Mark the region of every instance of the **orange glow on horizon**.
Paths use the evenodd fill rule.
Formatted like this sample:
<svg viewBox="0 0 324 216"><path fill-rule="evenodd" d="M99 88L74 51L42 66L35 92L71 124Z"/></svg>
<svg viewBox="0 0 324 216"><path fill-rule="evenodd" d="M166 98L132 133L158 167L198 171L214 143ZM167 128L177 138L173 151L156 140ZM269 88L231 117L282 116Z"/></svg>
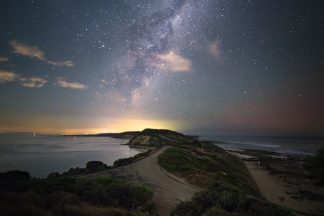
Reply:
<svg viewBox="0 0 324 216"><path fill-rule="evenodd" d="M180 126L179 124L171 121L163 120L144 119L132 118L122 118L124 119L103 120L94 125L96 127L86 127L88 125L84 125L85 127L69 127L64 126L64 121L59 125L54 125L57 127L50 127L52 126L45 127L39 126L42 124L35 125L15 127L0 127L0 132L33 132L47 134L63 134L67 135L80 134L87 134L108 133L112 132L112 133L128 131L140 131L146 128L165 129L175 130L179 130ZM51 123L47 120L46 123L48 125Z"/></svg>

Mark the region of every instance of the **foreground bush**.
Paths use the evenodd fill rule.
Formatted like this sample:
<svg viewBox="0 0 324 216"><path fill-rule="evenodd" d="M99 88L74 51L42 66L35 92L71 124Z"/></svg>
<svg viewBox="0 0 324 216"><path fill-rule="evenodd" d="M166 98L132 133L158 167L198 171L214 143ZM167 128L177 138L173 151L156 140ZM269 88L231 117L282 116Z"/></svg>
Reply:
<svg viewBox="0 0 324 216"><path fill-rule="evenodd" d="M305 166L314 176L314 177L318 179L318 184L323 185L324 185L324 148L322 148L313 156L308 158L308 159L306 162Z"/></svg>
<svg viewBox="0 0 324 216"><path fill-rule="evenodd" d="M0 193L0 212L1 216L84 216L88 215L95 216L126 216L124 215L134 216L139 215L129 211L112 207L96 206L88 203L84 203L79 200L75 195L63 192L54 193L47 196L42 195L35 193L18 193L9 192L5 193Z"/></svg>
<svg viewBox="0 0 324 216"><path fill-rule="evenodd" d="M107 177L94 179L63 177L39 179L6 179L4 178L0 179L0 215L91 215L113 215L119 211L111 209L116 208L121 209L120 212L126 211L145 212L152 212L155 210L152 202L153 192L149 189L141 185L128 182L125 180ZM91 211L96 211L96 213L87 214ZM16 206L17 210L14 207L10 208L10 206ZM9 206L5 211L5 206ZM124 214L117 214L115 215L126 215ZM111 214L106 213L111 211Z"/></svg>
<svg viewBox="0 0 324 216"><path fill-rule="evenodd" d="M220 184L215 184L205 191L195 194L191 201L187 202L183 202L178 205L172 214L172 215L177 216L192 216L201 215L208 214L206 215L225 216L233 215L250 216L290 216L291 213L275 206L265 201L249 197L242 193L234 189L224 186Z"/></svg>

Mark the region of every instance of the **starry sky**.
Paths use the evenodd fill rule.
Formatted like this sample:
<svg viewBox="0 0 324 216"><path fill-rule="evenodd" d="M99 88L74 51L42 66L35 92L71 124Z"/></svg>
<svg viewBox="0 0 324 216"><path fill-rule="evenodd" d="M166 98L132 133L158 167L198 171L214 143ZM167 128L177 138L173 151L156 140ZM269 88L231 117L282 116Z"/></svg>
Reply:
<svg viewBox="0 0 324 216"><path fill-rule="evenodd" d="M0 9L0 131L35 131L45 133L91 133L139 130L146 128L167 128L193 134L306 135L324 135L324 7L322 1L280 0L112 0L27 1L3 0Z"/></svg>

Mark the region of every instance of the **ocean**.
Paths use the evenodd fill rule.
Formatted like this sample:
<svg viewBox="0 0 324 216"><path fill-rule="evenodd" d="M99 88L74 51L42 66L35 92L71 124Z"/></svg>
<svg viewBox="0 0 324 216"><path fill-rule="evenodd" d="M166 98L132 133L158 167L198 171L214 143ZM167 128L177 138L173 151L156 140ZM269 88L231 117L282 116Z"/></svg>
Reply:
<svg viewBox="0 0 324 216"><path fill-rule="evenodd" d="M324 137L280 137L272 136L274 137L244 136L200 136L200 140L207 140L212 142L216 145L226 150L235 150L239 151L247 149L250 150L263 150L281 153L286 154L308 155L312 155L316 153L319 149L324 147Z"/></svg>
<svg viewBox="0 0 324 216"><path fill-rule="evenodd" d="M21 170L28 171L32 176L39 177L44 177L53 172L61 172L66 171L71 168L80 167L85 167L86 162L94 160L101 161L111 166L116 159L130 157L142 152L143 150L131 148L125 145L120 145L127 143L128 139L117 139L106 137L80 137L70 136L48 135L36 135L34 138L33 134L27 133L13 133L9 134L0 134L0 172L11 170Z"/></svg>

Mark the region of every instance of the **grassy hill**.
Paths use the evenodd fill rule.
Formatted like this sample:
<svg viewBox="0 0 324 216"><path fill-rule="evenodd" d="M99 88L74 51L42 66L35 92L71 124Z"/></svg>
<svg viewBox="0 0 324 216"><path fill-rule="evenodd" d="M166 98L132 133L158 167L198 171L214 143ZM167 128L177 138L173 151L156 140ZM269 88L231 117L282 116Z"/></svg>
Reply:
<svg viewBox="0 0 324 216"><path fill-rule="evenodd" d="M187 136L177 132L166 130L158 130L146 129L129 141L128 145L141 145L158 147L165 146L172 146L159 156L159 165L169 172L183 178L188 182L204 189L203 191L195 195L191 201L180 203L174 211L172 215L184 215L188 216L203 215L266 215L273 216L290 215L290 212L282 209L268 202L262 198L254 182L247 169L241 160L209 142L197 140L197 137Z"/></svg>

